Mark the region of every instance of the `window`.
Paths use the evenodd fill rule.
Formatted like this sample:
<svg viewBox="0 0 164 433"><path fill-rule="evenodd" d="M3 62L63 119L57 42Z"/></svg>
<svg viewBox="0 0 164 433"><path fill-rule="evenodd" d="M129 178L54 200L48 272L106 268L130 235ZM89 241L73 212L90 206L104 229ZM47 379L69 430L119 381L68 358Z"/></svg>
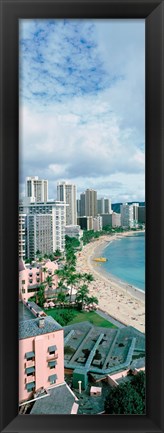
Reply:
<svg viewBox="0 0 164 433"><path fill-rule="evenodd" d="M48 381L49 379L50 384L55 384L57 379L57 375L55 374L50 376L49 375Z"/></svg>
<svg viewBox="0 0 164 433"><path fill-rule="evenodd" d="M48 347L49 354L52 355L50 354L55 354L56 349L57 349L56 345Z"/></svg>
<svg viewBox="0 0 164 433"><path fill-rule="evenodd" d="M33 391L35 388L35 381L31 382L26 384L26 388L28 392Z"/></svg>
<svg viewBox="0 0 164 433"><path fill-rule="evenodd" d="M56 367L57 361L49 361L48 364L49 368L51 369Z"/></svg>
<svg viewBox="0 0 164 433"><path fill-rule="evenodd" d="M34 360L35 358L35 353L32 351L28 352L25 353L25 358L28 360Z"/></svg>
<svg viewBox="0 0 164 433"><path fill-rule="evenodd" d="M22 289L22 293L25 293L25 289L23 287Z"/></svg>
<svg viewBox="0 0 164 433"><path fill-rule="evenodd" d="M25 284L25 280L22 280L22 284Z"/></svg>
<svg viewBox="0 0 164 433"><path fill-rule="evenodd" d="M26 371L27 376L34 376L35 371L35 367L33 366L34 367L30 367L26 368L25 373Z"/></svg>

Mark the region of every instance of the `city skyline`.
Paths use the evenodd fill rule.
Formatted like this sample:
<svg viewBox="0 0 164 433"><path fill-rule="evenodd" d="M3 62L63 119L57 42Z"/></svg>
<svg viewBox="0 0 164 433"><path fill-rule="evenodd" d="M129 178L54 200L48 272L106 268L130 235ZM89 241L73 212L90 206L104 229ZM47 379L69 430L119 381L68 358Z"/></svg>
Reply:
<svg viewBox="0 0 164 433"><path fill-rule="evenodd" d="M49 180L49 198L56 199L56 189L57 181L64 180L77 184L77 197L88 188L95 189L98 193L98 197L110 197L112 202L145 201L144 96L144 74L145 52L144 34L145 28L144 20L87 20L60 20L20 20L20 194L22 194L25 177L35 175Z"/></svg>

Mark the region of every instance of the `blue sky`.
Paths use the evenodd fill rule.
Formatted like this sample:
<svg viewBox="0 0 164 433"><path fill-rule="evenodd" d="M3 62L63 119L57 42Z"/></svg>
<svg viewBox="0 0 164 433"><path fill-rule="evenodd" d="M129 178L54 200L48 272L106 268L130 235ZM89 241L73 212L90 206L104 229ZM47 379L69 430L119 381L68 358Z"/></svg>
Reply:
<svg viewBox="0 0 164 433"><path fill-rule="evenodd" d="M99 196L111 197L112 202L139 201L145 200L145 49L145 20L63 20L20 20L19 33L20 37L19 60L20 68L19 77L20 99L20 135L19 139L20 157L20 193L23 194L25 177L33 175L48 179L49 183L49 199L56 199L56 184L58 180L70 180L77 185L78 194L88 187L96 189Z"/></svg>

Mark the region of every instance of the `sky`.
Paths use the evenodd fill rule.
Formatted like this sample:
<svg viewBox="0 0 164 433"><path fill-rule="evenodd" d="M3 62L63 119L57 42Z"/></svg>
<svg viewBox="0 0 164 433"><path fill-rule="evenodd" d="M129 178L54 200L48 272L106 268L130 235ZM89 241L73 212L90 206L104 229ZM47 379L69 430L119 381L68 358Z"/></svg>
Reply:
<svg viewBox="0 0 164 433"><path fill-rule="evenodd" d="M56 189L57 181L65 180L77 184L77 196L87 188L92 188L98 191L98 197L110 197L113 203L131 201L145 201L145 20L131 20L58 19L52 20L30 19L20 19L19 31L19 116L20 196L24 195L25 176L38 176L49 181L49 199L56 199Z"/></svg>

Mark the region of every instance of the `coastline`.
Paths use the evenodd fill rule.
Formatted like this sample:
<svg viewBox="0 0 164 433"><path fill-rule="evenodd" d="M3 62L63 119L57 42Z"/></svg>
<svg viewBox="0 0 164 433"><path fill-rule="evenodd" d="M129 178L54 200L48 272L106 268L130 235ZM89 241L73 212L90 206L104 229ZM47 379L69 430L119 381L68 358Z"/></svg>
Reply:
<svg viewBox="0 0 164 433"><path fill-rule="evenodd" d="M92 273L94 280L89 286L90 294L94 295L98 298L100 311L101 310L112 316L112 317L126 325L132 326L141 331L141 332L145 332L145 292L122 281L110 274L109 274L96 263L92 260L96 255L100 256L105 247L111 242L120 238L134 234L134 231L120 233L112 235L105 235L97 240L95 240L84 246L82 252L77 257L77 270L80 272L87 272Z"/></svg>

